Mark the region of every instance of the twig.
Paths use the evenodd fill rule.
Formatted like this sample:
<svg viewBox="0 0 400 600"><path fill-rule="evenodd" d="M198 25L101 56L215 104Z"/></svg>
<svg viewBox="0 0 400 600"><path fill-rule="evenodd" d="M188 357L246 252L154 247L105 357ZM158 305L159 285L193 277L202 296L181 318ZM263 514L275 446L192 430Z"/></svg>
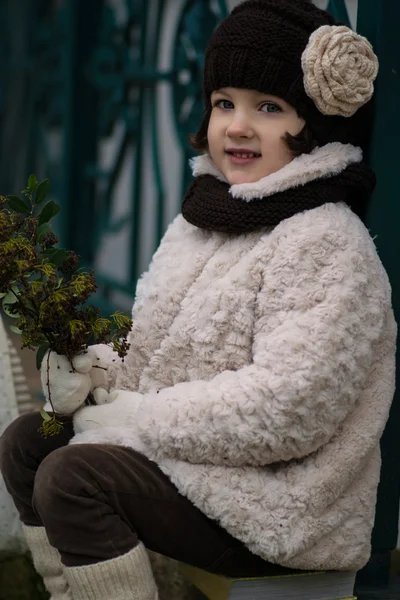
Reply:
<svg viewBox="0 0 400 600"><path fill-rule="evenodd" d="M50 384L50 365L49 367L50 356L51 350L48 351L47 362L47 381L46 383L48 391L48 399L52 409L53 413L57 413L56 412L53 405L51 397Z"/></svg>

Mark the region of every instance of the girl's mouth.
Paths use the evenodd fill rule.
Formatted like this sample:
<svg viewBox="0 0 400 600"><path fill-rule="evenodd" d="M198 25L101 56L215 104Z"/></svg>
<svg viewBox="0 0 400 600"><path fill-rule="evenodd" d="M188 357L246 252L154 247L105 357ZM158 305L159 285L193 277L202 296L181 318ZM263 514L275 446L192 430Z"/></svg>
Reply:
<svg viewBox="0 0 400 600"><path fill-rule="evenodd" d="M250 164L257 160L257 159L261 158L261 154L257 153L249 152L242 152L226 151L226 153L233 164L240 165L245 165Z"/></svg>

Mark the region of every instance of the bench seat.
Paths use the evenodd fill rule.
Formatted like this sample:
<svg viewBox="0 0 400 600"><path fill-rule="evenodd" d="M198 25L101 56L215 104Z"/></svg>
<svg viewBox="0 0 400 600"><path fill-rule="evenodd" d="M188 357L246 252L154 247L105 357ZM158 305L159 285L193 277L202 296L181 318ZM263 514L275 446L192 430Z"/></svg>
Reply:
<svg viewBox="0 0 400 600"><path fill-rule="evenodd" d="M292 598L298 600L357 600L352 594L356 573L327 571L321 572L297 572L287 575L274 575L265 577L249 578L232 578L214 574L180 562L180 570L187 579L206 595L211 600L288 600Z"/></svg>

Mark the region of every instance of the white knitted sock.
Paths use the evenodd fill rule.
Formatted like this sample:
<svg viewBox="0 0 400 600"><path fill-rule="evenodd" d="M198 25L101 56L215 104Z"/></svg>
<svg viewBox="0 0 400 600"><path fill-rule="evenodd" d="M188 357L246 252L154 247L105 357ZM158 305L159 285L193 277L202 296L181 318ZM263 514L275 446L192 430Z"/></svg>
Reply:
<svg viewBox="0 0 400 600"><path fill-rule="evenodd" d="M64 572L71 589L74 600L158 600L158 594L148 555L143 544L139 544L127 553L119 557L91 565L74 567L64 567Z"/></svg>
<svg viewBox="0 0 400 600"><path fill-rule="evenodd" d="M27 543L32 555L34 565L36 570L42 577L46 588L51 596L51 600L72 600L72 595L68 584L63 572L63 566L61 562L59 552L54 548L50 544L44 527L36 527L23 525L23 528Z"/></svg>

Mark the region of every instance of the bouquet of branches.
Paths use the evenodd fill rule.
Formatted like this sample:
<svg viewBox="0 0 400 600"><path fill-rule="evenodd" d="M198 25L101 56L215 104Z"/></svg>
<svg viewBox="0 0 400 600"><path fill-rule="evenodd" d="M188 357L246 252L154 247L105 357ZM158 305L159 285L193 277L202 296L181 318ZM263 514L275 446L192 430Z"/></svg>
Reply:
<svg viewBox="0 0 400 600"><path fill-rule="evenodd" d="M4 312L16 321L11 327L12 332L22 335L22 347L37 350L36 360L38 370L46 353L49 360L51 350L69 358L73 372L72 358L85 351L90 344L101 343L111 345L122 359L126 356L129 345L126 340L132 323L130 318L119 312L112 314L110 318L102 317L98 308L88 304L88 300L97 289L94 271L86 272L79 267L79 257L72 251L57 247L59 241L52 230L50 220L58 214L60 207L49 199L50 182L47 178L39 183L34 175L30 175L27 186L19 196L0 196L0 295ZM43 421L41 433L46 436L58 433L62 428L62 423L57 418L51 401L50 386L48 381L49 402L53 409L53 417L41 410Z"/></svg>

